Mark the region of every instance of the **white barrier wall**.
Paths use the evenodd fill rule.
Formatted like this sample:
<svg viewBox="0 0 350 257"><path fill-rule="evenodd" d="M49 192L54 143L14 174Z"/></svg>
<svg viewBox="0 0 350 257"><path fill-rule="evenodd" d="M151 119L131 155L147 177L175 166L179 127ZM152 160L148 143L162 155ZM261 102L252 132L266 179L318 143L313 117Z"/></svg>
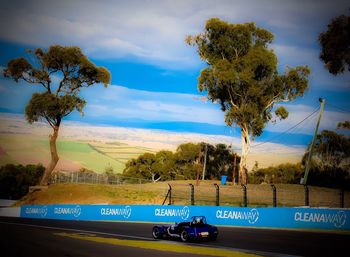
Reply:
<svg viewBox="0 0 350 257"><path fill-rule="evenodd" d="M0 216L5 217L20 217L21 208L19 207L7 207L5 208L0 208Z"/></svg>
<svg viewBox="0 0 350 257"><path fill-rule="evenodd" d="M215 225L231 226L250 227L293 229L345 230L350 231L350 209L309 208L248 208L221 206L192 206L146 205L45 205L34 205L30 206L22 206L20 217L27 218L52 219L108 221L147 222L159 223L178 222L188 220L191 216L204 215L209 223Z"/></svg>

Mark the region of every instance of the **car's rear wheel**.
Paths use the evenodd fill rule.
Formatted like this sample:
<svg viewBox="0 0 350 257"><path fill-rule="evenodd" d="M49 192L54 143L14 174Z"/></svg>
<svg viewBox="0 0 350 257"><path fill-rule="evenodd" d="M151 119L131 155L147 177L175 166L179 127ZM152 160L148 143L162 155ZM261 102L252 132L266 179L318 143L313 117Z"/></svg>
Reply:
<svg viewBox="0 0 350 257"><path fill-rule="evenodd" d="M181 240L184 242L188 242L189 240L189 236L187 231L185 230L183 230L180 235Z"/></svg>
<svg viewBox="0 0 350 257"><path fill-rule="evenodd" d="M152 231L152 234L153 238L157 239L161 239L162 238L162 234L159 228L158 227L154 227Z"/></svg>

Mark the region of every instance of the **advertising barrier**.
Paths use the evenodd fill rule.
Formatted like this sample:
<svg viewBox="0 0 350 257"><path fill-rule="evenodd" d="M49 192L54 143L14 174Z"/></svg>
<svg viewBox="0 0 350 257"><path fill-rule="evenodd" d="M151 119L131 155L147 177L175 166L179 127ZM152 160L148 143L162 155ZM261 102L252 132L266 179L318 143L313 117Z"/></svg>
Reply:
<svg viewBox="0 0 350 257"><path fill-rule="evenodd" d="M208 223L215 225L230 226L272 228L299 229L342 230L350 230L350 209L302 208L251 208L231 207L209 206L190 206L136 205L36 205L21 206L20 217L28 218L51 219L76 220L111 221L141 222L164 223L181 222L197 215L206 216Z"/></svg>

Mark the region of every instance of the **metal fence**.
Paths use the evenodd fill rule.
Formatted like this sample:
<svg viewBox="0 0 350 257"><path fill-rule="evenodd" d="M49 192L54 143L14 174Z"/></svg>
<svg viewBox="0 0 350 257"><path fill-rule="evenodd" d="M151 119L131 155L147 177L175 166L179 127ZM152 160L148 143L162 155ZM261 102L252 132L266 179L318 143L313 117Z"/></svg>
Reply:
<svg viewBox="0 0 350 257"><path fill-rule="evenodd" d="M222 186L217 184L197 186L191 183L185 184L170 184L168 186L168 191L162 204L179 205L205 205L255 207L292 207L303 206L318 207L341 208L350 208L350 192L339 189L335 189L297 185L255 185L253 184L245 186L232 185L228 186Z"/></svg>
<svg viewBox="0 0 350 257"><path fill-rule="evenodd" d="M109 184L113 185L130 184L142 184L149 183L152 181L139 178L124 176L117 174L110 175L106 174L100 174L89 172L60 172L52 175L50 179L50 184L69 183L77 183L82 184L80 183L93 184Z"/></svg>
<svg viewBox="0 0 350 257"><path fill-rule="evenodd" d="M76 183L118 185L129 185L135 190L134 194L140 194L147 191L152 195L157 195L158 202L154 204L187 205L205 205L255 207L295 207L302 206L319 207L342 208L350 208L350 192L345 190L292 184L278 184L274 185L268 184L250 184L246 186L241 186L229 184L224 185L220 185L219 182L207 181L201 182L198 186L195 181L172 181L168 184L164 182L153 183L149 180L119 175L114 175L100 174L88 172L60 172L54 174L50 180L50 184L65 183ZM140 185L133 188L132 185Z"/></svg>

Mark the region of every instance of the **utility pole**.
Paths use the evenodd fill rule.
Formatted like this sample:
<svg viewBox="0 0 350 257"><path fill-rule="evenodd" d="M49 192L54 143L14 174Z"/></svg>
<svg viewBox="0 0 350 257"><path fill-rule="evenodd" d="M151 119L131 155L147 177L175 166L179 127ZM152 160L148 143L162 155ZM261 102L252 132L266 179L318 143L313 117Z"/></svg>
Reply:
<svg viewBox="0 0 350 257"><path fill-rule="evenodd" d="M200 147L198 156L198 160L195 162L198 164L197 169L196 184L196 186L199 186L200 182L201 165L202 149L202 147Z"/></svg>
<svg viewBox="0 0 350 257"><path fill-rule="evenodd" d="M308 175L310 168L310 164L313 152L313 150L316 140L318 132L319 125L322 117L325 103L325 99L321 98L319 98L320 103L321 103L319 115L318 121L316 126L313 138L312 143L310 147L309 153L305 168L305 172L304 177L301 182L301 184L307 185L307 181Z"/></svg>
<svg viewBox="0 0 350 257"><path fill-rule="evenodd" d="M207 155L207 145L205 142L204 160L202 175L202 179L204 182L206 169Z"/></svg>

